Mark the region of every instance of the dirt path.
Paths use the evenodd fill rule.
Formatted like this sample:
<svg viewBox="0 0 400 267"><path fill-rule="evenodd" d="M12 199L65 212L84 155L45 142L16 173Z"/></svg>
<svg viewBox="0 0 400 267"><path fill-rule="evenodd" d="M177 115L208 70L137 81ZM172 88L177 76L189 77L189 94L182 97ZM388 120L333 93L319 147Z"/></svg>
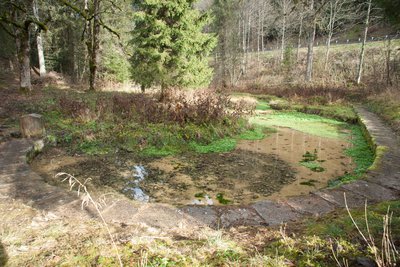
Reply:
<svg viewBox="0 0 400 267"><path fill-rule="evenodd" d="M352 207L364 206L365 199L372 203L400 198L400 147L397 137L389 127L385 125L378 117L362 108L357 108L363 122L378 146L384 146L388 148L376 170L368 172L364 180L360 180L334 189L322 189L305 196L292 197L278 201L264 200L251 205L241 206L185 206L177 207L165 204L143 204L131 201L121 196L109 198L102 213L108 222L127 225L144 224L171 232L181 231L186 229L192 231L200 227L208 227L216 228L243 225L275 225L295 220L305 216L319 216L335 209L344 207L344 193L346 194L348 205ZM81 211L81 200L75 192L71 192L65 189L47 184L42 177L35 173L26 162L25 155L32 145L30 141L22 139L15 139L0 144L0 198L9 198L21 200L33 208L49 212L60 217L70 217L91 218L99 216L90 207Z"/></svg>

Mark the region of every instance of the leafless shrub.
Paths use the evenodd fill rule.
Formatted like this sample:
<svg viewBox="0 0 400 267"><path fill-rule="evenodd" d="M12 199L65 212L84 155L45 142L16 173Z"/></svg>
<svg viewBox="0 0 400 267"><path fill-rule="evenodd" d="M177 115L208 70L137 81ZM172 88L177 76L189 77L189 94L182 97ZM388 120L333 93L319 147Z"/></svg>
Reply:
<svg viewBox="0 0 400 267"><path fill-rule="evenodd" d="M92 120L96 117L94 113L92 112L91 111L87 103L80 101L68 98L64 96L60 98L59 102L62 112L73 117L74 118L84 122L87 122Z"/></svg>
<svg viewBox="0 0 400 267"><path fill-rule="evenodd" d="M371 233L369 226L367 208L367 202L365 202L364 213L365 222L366 230L366 234L362 231L354 219L349 209L347 202L346 196L344 193L345 206L349 216L352 222L355 227L370 251L374 257L374 260L378 267L392 267L396 266L397 259L400 257L400 255L396 248L392 238L391 231L392 212L390 212L390 207L388 207L386 215L383 216L383 228L382 241L380 247L378 247Z"/></svg>

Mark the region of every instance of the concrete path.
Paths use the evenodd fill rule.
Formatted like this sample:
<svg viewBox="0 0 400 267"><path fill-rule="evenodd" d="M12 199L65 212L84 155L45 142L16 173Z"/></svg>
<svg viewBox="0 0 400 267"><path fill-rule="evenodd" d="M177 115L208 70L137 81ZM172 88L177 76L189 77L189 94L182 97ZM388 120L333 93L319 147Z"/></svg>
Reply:
<svg viewBox="0 0 400 267"><path fill-rule="evenodd" d="M376 115L361 108L357 108L360 118L370 133L376 145L388 147L382 158L378 168L366 174L365 179L346 184L334 189L325 189L314 192L307 196L292 197L281 201L260 201L254 204L245 206L190 206L176 207L165 204L142 204L123 198L115 199L109 199L106 206L102 209L102 214L108 222L126 225L139 223L169 231L173 231L184 228L191 229L198 227L208 227L217 228L244 225L260 226L265 225L278 225L284 222L290 222L306 216L320 216L336 209L344 207L344 194L346 195L348 206L352 208L364 206L365 200L370 204L389 200L400 199L400 145L397 137L392 130L381 121ZM16 139L0 144L0 198L11 198L18 199L35 208L49 212L62 217L73 217L88 218L99 217L94 209L89 207L81 211L81 200L76 193L45 183L42 177L35 173L26 162L25 156L33 144L29 141L24 139Z"/></svg>

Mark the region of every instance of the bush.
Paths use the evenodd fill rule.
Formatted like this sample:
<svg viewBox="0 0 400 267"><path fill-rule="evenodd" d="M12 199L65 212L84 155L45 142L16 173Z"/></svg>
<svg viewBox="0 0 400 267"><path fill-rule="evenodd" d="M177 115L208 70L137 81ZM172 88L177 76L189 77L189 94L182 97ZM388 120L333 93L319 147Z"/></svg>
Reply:
<svg viewBox="0 0 400 267"><path fill-rule="evenodd" d="M87 122L93 119L94 115L90 110L89 105L85 102L76 100L68 98L64 96L60 99L59 103L61 108L61 111L65 114L70 116L83 122Z"/></svg>

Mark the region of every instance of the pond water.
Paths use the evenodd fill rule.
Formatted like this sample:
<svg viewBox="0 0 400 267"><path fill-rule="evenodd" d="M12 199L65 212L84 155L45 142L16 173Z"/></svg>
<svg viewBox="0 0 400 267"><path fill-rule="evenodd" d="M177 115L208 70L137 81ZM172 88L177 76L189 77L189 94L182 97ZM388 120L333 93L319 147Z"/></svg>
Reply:
<svg viewBox="0 0 400 267"><path fill-rule="evenodd" d="M82 180L90 177L94 189L110 188L138 201L145 202L160 202L180 205L184 204L205 205L246 204L265 199L273 199L306 194L317 189L326 187L329 181L352 171L355 167L351 158L345 155L344 151L352 145L349 141L350 135L344 134L338 122L313 117L310 121L298 116L273 117L270 113L252 119L256 125L258 123L273 127L277 130L263 139L250 141L241 140L234 151L225 153L205 154L190 154L166 157L160 159L146 160L134 158L132 154L121 154L105 157L72 157L57 149L49 150L37 158L33 163L33 168L47 178L48 182L55 183L54 174L61 171L73 174ZM288 129L287 125L296 126Z"/></svg>
<svg viewBox="0 0 400 267"><path fill-rule="evenodd" d="M279 127L276 132L269 137L262 140L252 141L243 141L239 143L238 148L243 150L256 151L268 155L275 155L291 165L295 172L295 181L286 185L278 191L269 196L270 199L306 194L317 189L326 187L329 180L342 176L347 173L351 172L355 167L351 158L344 154L344 150L351 146L349 139L344 137L340 139L330 138L326 138L305 133L288 128ZM313 164L306 164L304 155L316 155ZM311 168L317 166L320 168Z"/></svg>
<svg viewBox="0 0 400 267"><path fill-rule="evenodd" d="M344 155L344 150L350 146L349 141L330 138L324 138L287 128L278 128L276 133L262 140L252 141L240 141L236 150L230 153L168 157L147 163L149 174L139 186L151 196L152 201L176 204L198 204L202 205L219 204L245 204L264 199L273 199L306 194L317 189L326 187L330 180L352 171L354 167L352 159ZM307 155L313 155L313 161L304 161Z"/></svg>

